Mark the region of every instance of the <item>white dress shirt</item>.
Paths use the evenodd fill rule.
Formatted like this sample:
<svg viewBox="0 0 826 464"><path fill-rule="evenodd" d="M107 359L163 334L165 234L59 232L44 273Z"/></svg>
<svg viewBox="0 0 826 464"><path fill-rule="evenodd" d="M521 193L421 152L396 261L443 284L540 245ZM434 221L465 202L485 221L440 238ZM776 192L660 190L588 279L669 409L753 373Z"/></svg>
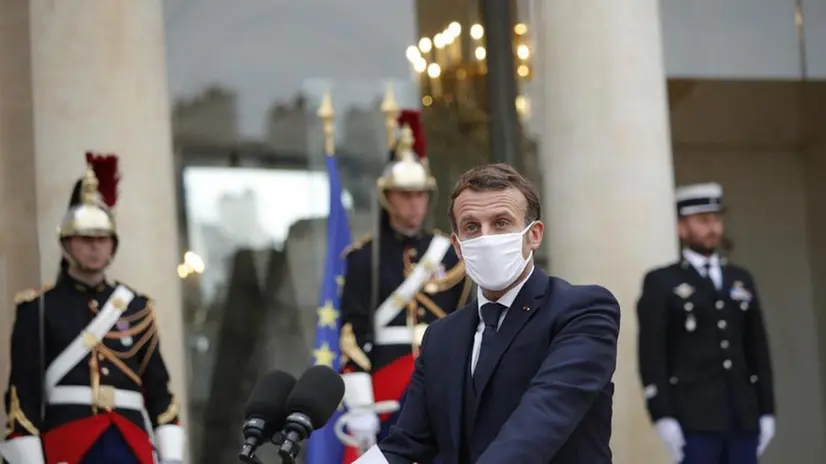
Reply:
<svg viewBox="0 0 826 464"><path fill-rule="evenodd" d="M471 373L474 374L477 362L478 362L485 325L481 312L482 305L492 302L484 296L481 288L477 288L477 299L478 303L477 310L479 314L479 323L474 337L471 360ZM506 306L499 318L497 331L501 326L510 308L521 289L534 272L533 266L531 270L524 279L494 302Z"/></svg>
<svg viewBox="0 0 826 464"><path fill-rule="evenodd" d="M710 277L718 291L723 287L723 279L721 265L721 261L719 255L716 253L708 257L702 255L690 249L683 249L683 257L693 266L702 277L706 277ZM706 265L710 264L708 271L709 275L706 276Z"/></svg>

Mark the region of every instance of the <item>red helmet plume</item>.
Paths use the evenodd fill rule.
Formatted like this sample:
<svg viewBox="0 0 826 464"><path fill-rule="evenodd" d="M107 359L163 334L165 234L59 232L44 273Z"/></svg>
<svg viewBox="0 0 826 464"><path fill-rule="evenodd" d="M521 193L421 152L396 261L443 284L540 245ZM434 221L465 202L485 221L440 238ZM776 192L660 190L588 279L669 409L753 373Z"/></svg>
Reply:
<svg viewBox="0 0 826 464"><path fill-rule="evenodd" d="M414 139L413 150L421 161L422 160L426 159L426 140L425 135L421 121L421 115L420 111L414 110L402 110L398 118L398 125L400 129L405 125L409 126L413 134Z"/></svg>
<svg viewBox="0 0 826 464"><path fill-rule="evenodd" d="M118 157L113 154L96 154L90 151L86 153L86 160L92 167L99 184L98 189L101 196L106 205L110 208L114 207L117 201L118 192L117 189L119 180L118 163Z"/></svg>

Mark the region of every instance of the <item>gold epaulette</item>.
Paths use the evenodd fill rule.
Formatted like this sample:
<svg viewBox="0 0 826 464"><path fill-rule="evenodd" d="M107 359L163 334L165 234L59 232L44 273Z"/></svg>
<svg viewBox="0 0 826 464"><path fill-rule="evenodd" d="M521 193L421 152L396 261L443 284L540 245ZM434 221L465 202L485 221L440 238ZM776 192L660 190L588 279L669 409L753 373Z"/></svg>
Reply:
<svg viewBox="0 0 826 464"><path fill-rule="evenodd" d="M16 293L14 297L14 303L17 305L24 303L30 302L40 297L44 293L53 288L53 284L49 283L39 288L30 288Z"/></svg>
<svg viewBox="0 0 826 464"><path fill-rule="evenodd" d="M357 240L345 248L342 252L341 257L344 258L352 252L360 249L372 239L372 234L368 234Z"/></svg>

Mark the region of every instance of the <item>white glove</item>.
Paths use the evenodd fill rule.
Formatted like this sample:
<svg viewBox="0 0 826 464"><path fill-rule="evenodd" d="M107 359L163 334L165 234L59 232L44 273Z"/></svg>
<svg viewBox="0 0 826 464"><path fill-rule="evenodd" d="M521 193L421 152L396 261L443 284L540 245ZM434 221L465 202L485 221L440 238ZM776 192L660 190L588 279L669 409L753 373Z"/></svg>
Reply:
<svg viewBox="0 0 826 464"><path fill-rule="evenodd" d="M377 436L380 430L380 421L378 415L372 411L352 411L347 414L346 425L349 434L359 441L361 450L366 450L377 444Z"/></svg>
<svg viewBox="0 0 826 464"><path fill-rule="evenodd" d="M669 454L675 463L680 463L684 458L683 449L685 445L685 439L681 427L676 419L667 417L656 421L655 428L659 436L664 443Z"/></svg>
<svg viewBox="0 0 826 464"><path fill-rule="evenodd" d="M759 422L760 428L759 440L757 452L758 457L762 455L768 445L775 435L775 428L776 426L774 417L770 415L766 415L761 417Z"/></svg>

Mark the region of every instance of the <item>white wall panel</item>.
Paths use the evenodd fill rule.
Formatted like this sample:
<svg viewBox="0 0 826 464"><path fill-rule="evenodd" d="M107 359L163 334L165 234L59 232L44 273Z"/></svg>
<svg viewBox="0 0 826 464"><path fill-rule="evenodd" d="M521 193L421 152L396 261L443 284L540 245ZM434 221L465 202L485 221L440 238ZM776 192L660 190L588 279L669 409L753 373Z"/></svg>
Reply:
<svg viewBox="0 0 826 464"><path fill-rule="evenodd" d="M794 16L795 12L794 0L663 0L661 5L666 71L669 77L733 78L748 79L796 79L800 77L799 49ZM826 30L813 33L826 38ZM806 0L822 3L826 0ZM826 67L825 61L821 67Z"/></svg>
<svg viewBox="0 0 826 464"><path fill-rule="evenodd" d="M805 23L805 39L807 68L809 78L818 79L826 79L826 0L802 0L803 8L803 15Z"/></svg>

